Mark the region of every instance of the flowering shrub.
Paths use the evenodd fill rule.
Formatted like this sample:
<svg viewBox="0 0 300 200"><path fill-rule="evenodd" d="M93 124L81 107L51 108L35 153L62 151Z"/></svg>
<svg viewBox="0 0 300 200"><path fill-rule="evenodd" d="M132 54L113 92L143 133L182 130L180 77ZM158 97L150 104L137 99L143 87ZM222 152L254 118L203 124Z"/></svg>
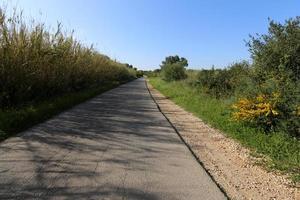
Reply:
<svg viewBox="0 0 300 200"><path fill-rule="evenodd" d="M236 121L238 121L249 122L253 124L258 125L262 128L267 132L273 129L276 125L277 120L279 116L279 112L276 109L276 105L278 101L279 95L280 94L274 93L270 95L262 94L261 94L254 98L250 99L245 98L241 99L236 103L232 106L235 111L234 113L233 111L232 118Z"/></svg>

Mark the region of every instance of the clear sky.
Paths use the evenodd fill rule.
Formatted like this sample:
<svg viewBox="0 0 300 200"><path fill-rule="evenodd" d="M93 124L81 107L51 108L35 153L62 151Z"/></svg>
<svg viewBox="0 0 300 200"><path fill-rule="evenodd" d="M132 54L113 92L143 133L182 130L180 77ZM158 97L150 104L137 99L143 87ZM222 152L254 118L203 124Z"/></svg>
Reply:
<svg viewBox="0 0 300 200"><path fill-rule="evenodd" d="M93 43L100 52L120 61L132 64L140 69L153 69L158 67L165 56L177 54L187 58L191 68L207 68L212 66L223 67L235 61L249 58L249 53L244 40L248 40L249 34L266 33L268 25L268 17L282 23L286 19L300 15L300 0L294 0L10 0L7 7L14 5L24 10L25 16L30 16L53 26L59 21L68 29L74 29L78 38L87 43Z"/></svg>

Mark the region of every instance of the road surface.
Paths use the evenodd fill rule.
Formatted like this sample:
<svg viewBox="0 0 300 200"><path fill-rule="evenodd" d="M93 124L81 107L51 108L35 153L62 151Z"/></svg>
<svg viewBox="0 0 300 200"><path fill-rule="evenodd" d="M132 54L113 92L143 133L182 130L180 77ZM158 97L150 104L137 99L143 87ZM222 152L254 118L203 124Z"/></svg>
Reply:
<svg viewBox="0 0 300 200"><path fill-rule="evenodd" d="M0 148L0 199L99 199L158 200L211 199L227 199L210 177L192 155L168 122L160 112L148 92L144 79L139 79L102 94L20 134L1 143Z"/></svg>

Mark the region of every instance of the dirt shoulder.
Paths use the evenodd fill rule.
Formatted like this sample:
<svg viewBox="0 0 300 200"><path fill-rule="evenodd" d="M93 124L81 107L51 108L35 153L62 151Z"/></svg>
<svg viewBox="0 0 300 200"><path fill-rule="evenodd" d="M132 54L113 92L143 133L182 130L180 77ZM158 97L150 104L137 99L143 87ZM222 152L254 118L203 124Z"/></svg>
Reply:
<svg viewBox="0 0 300 200"><path fill-rule="evenodd" d="M177 130L183 139L188 145L207 171L208 171L213 178L227 194L232 199L251 199L256 200L261 199L296 200L300 200L300 193L294 185L284 176L277 174L274 172L269 172L259 165L255 164L256 159L250 155L250 151L242 146L237 142L227 137L222 133L206 124L202 120L190 113L186 111L161 94L148 83L148 87L154 99L164 114Z"/></svg>

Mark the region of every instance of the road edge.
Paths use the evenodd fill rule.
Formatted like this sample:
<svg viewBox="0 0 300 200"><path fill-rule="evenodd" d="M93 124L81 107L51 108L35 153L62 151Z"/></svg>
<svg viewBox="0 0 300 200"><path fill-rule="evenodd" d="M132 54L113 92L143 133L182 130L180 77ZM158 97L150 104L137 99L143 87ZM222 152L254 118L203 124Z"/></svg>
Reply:
<svg viewBox="0 0 300 200"><path fill-rule="evenodd" d="M209 172L205 167L203 162L198 158L196 154L193 150L191 146L187 143L181 135L177 128L174 125L171 121L165 114L161 109L159 105L153 96L150 90L148 85L150 84L146 78L145 80L145 84L147 89L149 93L151 98L156 105L159 111L165 118L169 123L179 137L180 139L185 145L194 158L205 171L211 179L216 185L228 200L232 200L231 199L227 194L225 190L215 179Z"/></svg>

